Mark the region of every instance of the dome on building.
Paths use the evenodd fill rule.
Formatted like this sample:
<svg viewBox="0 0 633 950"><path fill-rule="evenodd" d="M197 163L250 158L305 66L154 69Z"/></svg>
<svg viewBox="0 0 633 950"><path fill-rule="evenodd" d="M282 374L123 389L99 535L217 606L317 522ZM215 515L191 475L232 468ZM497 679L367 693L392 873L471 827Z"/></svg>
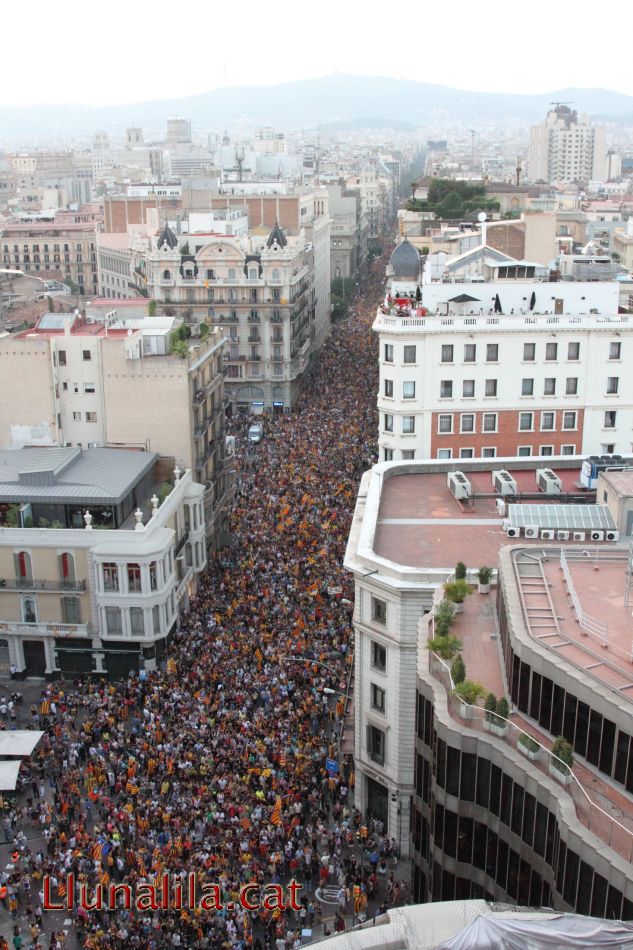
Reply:
<svg viewBox="0 0 633 950"><path fill-rule="evenodd" d="M414 246L406 238L393 250L390 260L390 264L395 278L417 280L419 279L421 262L418 252Z"/></svg>
<svg viewBox="0 0 633 950"><path fill-rule="evenodd" d="M277 221L269 236L266 243L268 248L272 247L276 244L280 247L285 247L288 243L283 231Z"/></svg>
<svg viewBox="0 0 633 950"><path fill-rule="evenodd" d="M165 245L172 249L176 248L178 244L178 238L168 224L165 224L158 238L157 246L159 250Z"/></svg>

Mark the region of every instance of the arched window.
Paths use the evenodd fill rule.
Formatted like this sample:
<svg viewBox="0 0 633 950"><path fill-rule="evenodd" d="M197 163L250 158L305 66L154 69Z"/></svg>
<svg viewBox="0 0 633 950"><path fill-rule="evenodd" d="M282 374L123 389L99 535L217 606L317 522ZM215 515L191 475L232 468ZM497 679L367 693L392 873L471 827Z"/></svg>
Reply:
<svg viewBox="0 0 633 950"><path fill-rule="evenodd" d="M280 281L280 273L279 269L275 268L272 272L272 276L271 279L276 282Z"/></svg>
<svg viewBox="0 0 633 950"><path fill-rule="evenodd" d="M32 580L32 565L30 555L26 552L19 552L14 555L16 578L23 581L28 581Z"/></svg>
<svg viewBox="0 0 633 950"><path fill-rule="evenodd" d="M22 621L25 623L37 623L37 607L35 598L29 596L21 598L21 609Z"/></svg>
<svg viewBox="0 0 633 950"><path fill-rule="evenodd" d="M170 270L166 269L163 272L163 280L169 280L171 279L171 275Z"/></svg>
<svg viewBox="0 0 633 950"><path fill-rule="evenodd" d="M67 552L63 552L59 557L59 573L60 579L63 585L73 585L76 579L75 572L75 567L73 555Z"/></svg>

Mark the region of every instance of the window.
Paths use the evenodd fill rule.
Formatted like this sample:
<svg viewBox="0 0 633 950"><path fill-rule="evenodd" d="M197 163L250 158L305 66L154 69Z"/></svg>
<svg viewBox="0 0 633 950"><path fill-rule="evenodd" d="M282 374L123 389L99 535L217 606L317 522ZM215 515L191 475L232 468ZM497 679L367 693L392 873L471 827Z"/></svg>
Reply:
<svg viewBox="0 0 633 950"><path fill-rule="evenodd" d="M86 412L85 415L85 420L86 422L95 423L97 422L97 413L95 412Z"/></svg>
<svg viewBox="0 0 633 950"><path fill-rule="evenodd" d="M483 413L483 432L497 432L497 413Z"/></svg>
<svg viewBox="0 0 633 950"><path fill-rule="evenodd" d="M447 460L452 458L452 449L439 449L437 452L437 458L440 460Z"/></svg>
<svg viewBox="0 0 633 950"><path fill-rule="evenodd" d="M616 424L616 411L611 410L605 412L604 419L604 428L615 428Z"/></svg>
<svg viewBox="0 0 633 950"><path fill-rule="evenodd" d="M80 599L77 597L69 597L65 596L61 598L61 610L62 622L66 624L81 624L81 610Z"/></svg>
<svg viewBox="0 0 633 950"><path fill-rule="evenodd" d="M386 624L386 615L387 609L386 602L372 596L372 619L376 622L382 624Z"/></svg>
<svg viewBox="0 0 633 950"><path fill-rule="evenodd" d="M144 636L145 632L144 617L144 612L142 608L138 607L132 607L130 610L130 627L132 635L140 636Z"/></svg>
<svg viewBox="0 0 633 950"><path fill-rule="evenodd" d="M129 563L127 566L128 590L130 592L141 592L142 588L141 579L141 569L140 564L134 563Z"/></svg>
<svg viewBox="0 0 633 950"><path fill-rule="evenodd" d="M163 272L163 277L162 279L167 281L171 279L171 274L169 269L165 269Z"/></svg>
<svg viewBox="0 0 633 950"><path fill-rule="evenodd" d="M558 346L556 342L547 342L546 345L546 353L545 357L546 361L557 361L557 346Z"/></svg>
<svg viewBox="0 0 633 950"><path fill-rule="evenodd" d="M155 636L161 635L161 614L160 605L154 605L152 609L152 620L153 632Z"/></svg>
<svg viewBox="0 0 633 950"><path fill-rule="evenodd" d="M367 730L367 738L368 754L370 759L380 765L384 765L385 755L385 732L372 725L368 725Z"/></svg>
<svg viewBox="0 0 633 950"><path fill-rule="evenodd" d="M519 430L524 431L531 431L533 428L533 412L522 412L519 416Z"/></svg>
<svg viewBox="0 0 633 950"><path fill-rule="evenodd" d="M475 380L463 380L463 398L474 398L475 394Z"/></svg>
<svg viewBox="0 0 633 950"><path fill-rule="evenodd" d="M20 581L32 581L32 568L30 555L26 552L20 552L14 555L15 568L16 578Z"/></svg>
<svg viewBox="0 0 633 950"><path fill-rule="evenodd" d="M486 349L486 362L498 362L498 344L487 344Z"/></svg>
<svg viewBox="0 0 633 950"><path fill-rule="evenodd" d="M441 350L441 362L446 363L453 363L453 355L454 349L453 345L442 345Z"/></svg>
<svg viewBox="0 0 633 950"><path fill-rule="evenodd" d="M601 452L604 454L613 454L615 450L615 446L614 442L609 444L601 444Z"/></svg>
<svg viewBox="0 0 633 950"><path fill-rule="evenodd" d="M563 412L563 424L562 428L565 430L575 430L577 426L576 423L577 415L575 411Z"/></svg>
<svg viewBox="0 0 633 950"><path fill-rule="evenodd" d="M572 455L576 454L576 448L574 443L569 445L563 445L561 449L561 455Z"/></svg>
<svg viewBox="0 0 633 950"><path fill-rule="evenodd" d="M462 414L460 418L460 432L464 433L466 432L470 433L475 431L475 418L474 414Z"/></svg>
<svg viewBox="0 0 633 950"><path fill-rule="evenodd" d="M403 434L411 434L415 432L415 416L403 416L402 422L403 424L402 430Z"/></svg>
<svg viewBox="0 0 633 950"><path fill-rule="evenodd" d="M118 565L115 563L108 562L103 564L103 573L104 589L106 592L117 591L119 590L119 584Z"/></svg>
<svg viewBox="0 0 633 950"><path fill-rule="evenodd" d="M607 388L606 390L607 394L617 394L619 386L619 377L608 377L607 382Z"/></svg>
<svg viewBox="0 0 633 950"><path fill-rule="evenodd" d="M531 446L519 446L517 453L519 457L524 457L531 456L532 452Z"/></svg>
<svg viewBox="0 0 633 950"><path fill-rule="evenodd" d="M371 707L379 712L384 713L385 709L385 690L372 683L370 688L371 702Z"/></svg>
<svg viewBox="0 0 633 950"><path fill-rule="evenodd" d="M438 433L443 434L448 434L452 433L453 429L453 418L452 414L439 414Z"/></svg>
<svg viewBox="0 0 633 950"><path fill-rule="evenodd" d="M89 394L94 394L96 390L95 385L94 383L85 383L84 386L84 393Z"/></svg>
<svg viewBox="0 0 633 950"><path fill-rule="evenodd" d="M566 379L566 395L577 395L578 387L578 377L570 377Z"/></svg>
<svg viewBox="0 0 633 950"><path fill-rule="evenodd" d="M555 427L555 412L542 412L541 415L541 425L540 427L542 431L553 431Z"/></svg>
<svg viewBox="0 0 633 950"><path fill-rule="evenodd" d="M524 378L522 381L522 396L532 396L534 391L534 378Z"/></svg>
<svg viewBox="0 0 633 950"><path fill-rule="evenodd" d="M464 344L464 362L476 362L476 344Z"/></svg>
<svg viewBox="0 0 633 950"><path fill-rule="evenodd" d="M544 379L544 395L555 395L556 391L556 378L549 377Z"/></svg>
<svg viewBox="0 0 633 950"><path fill-rule="evenodd" d="M485 383L485 397L497 397L497 379L487 379Z"/></svg>
<svg viewBox="0 0 633 950"><path fill-rule="evenodd" d="M392 461L393 459L393 449L389 448L384 448L383 451L383 460L386 461Z"/></svg>
<svg viewBox="0 0 633 950"><path fill-rule="evenodd" d="M90 361L91 359L91 351L89 350L83 350L82 353L82 357L84 361Z"/></svg>
<svg viewBox="0 0 633 950"><path fill-rule="evenodd" d="M546 445L544 446L540 446L540 456L553 456L553 445Z"/></svg>
<svg viewBox="0 0 633 950"><path fill-rule="evenodd" d="M567 358L571 361L578 361L580 356L580 342L568 342L568 354Z"/></svg>
<svg viewBox="0 0 633 950"><path fill-rule="evenodd" d="M470 448L461 448L459 456L461 459L470 459L474 458L474 449Z"/></svg>
<svg viewBox="0 0 633 950"><path fill-rule="evenodd" d="M375 669L384 672L386 671L386 648L380 644L372 640L371 645L371 666Z"/></svg>
<svg viewBox="0 0 633 950"><path fill-rule="evenodd" d="M385 362L393 363L393 344L384 344L384 358Z"/></svg>
<svg viewBox="0 0 633 950"><path fill-rule="evenodd" d="M415 460L415 450L402 450L401 455L403 460Z"/></svg>
<svg viewBox="0 0 633 950"><path fill-rule="evenodd" d="M393 415L389 414L384 414L384 430L387 432L393 432Z"/></svg>
<svg viewBox="0 0 633 950"><path fill-rule="evenodd" d="M59 350L57 356L58 364L61 366L66 366L66 354L65 350Z"/></svg>
<svg viewBox="0 0 633 950"><path fill-rule="evenodd" d="M611 342L609 346L609 360L619 360L621 357L621 342Z"/></svg>
<svg viewBox="0 0 633 950"><path fill-rule="evenodd" d="M105 607L106 629L109 634L122 634L122 620L120 608L116 607Z"/></svg>
<svg viewBox="0 0 633 950"><path fill-rule="evenodd" d="M535 343L524 343L523 350L523 360L526 362L533 362L535 359Z"/></svg>
<svg viewBox="0 0 633 950"><path fill-rule="evenodd" d="M404 360L403 360L405 364L415 364L416 360L416 345L405 345L404 348Z"/></svg>
<svg viewBox="0 0 633 950"><path fill-rule="evenodd" d="M415 392L416 386L415 381L404 381L403 384L403 399L411 399L415 398Z"/></svg>
<svg viewBox="0 0 633 950"><path fill-rule="evenodd" d="M451 380L442 380L440 384L440 398L452 398L453 390L453 384Z"/></svg>
<svg viewBox="0 0 633 950"><path fill-rule="evenodd" d="M496 456L496 447L484 447L482 449L481 458L492 458Z"/></svg>
<svg viewBox="0 0 633 950"><path fill-rule="evenodd" d="M149 566L150 585L150 589L153 591L157 590L158 586L158 573L157 562L151 562Z"/></svg>
<svg viewBox="0 0 633 950"><path fill-rule="evenodd" d="M36 623L38 619L37 614L37 604L34 597L24 597L21 601L21 607L22 621L25 623Z"/></svg>
<svg viewBox="0 0 633 950"><path fill-rule="evenodd" d="M393 397L393 381L385 378L384 383L384 393L385 397Z"/></svg>

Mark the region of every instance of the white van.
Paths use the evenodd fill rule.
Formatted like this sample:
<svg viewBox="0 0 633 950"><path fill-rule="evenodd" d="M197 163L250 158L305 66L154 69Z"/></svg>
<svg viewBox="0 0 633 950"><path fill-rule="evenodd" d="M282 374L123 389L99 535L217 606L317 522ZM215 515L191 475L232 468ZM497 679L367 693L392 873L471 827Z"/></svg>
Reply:
<svg viewBox="0 0 633 950"><path fill-rule="evenodd" d="M248 431L248 441L254 444L258 443L262 440L264 431L262 423L256 423L251 426Z"/></svg>

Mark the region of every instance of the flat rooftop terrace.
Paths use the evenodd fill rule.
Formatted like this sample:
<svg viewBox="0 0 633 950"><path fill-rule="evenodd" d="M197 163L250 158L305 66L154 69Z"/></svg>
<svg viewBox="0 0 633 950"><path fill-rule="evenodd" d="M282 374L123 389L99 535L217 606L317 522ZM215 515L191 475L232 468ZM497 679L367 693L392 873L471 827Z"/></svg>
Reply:
<svg viewBox="0 0 633 950"><path fill-rule="evenodd" d="M496 566L500 547L511 542L503 529L503 519L497 511L491 477L492 465L489 471L467 471L474 493L489 494L491 497L475 497L473 506L467 508L454 498L448 487L446 472L396 475L383 480L376 530L373 547L375 554L402 565L415 568L451 568L459 561ZM538 493L534 469L511 471L519 493ZM562 492L578 493L579 469L553 469L562 481ZM560 497L540 493L536 499L516 498L522 504L560 504ZM539 541L524 540L526 544L539 546ZM543 467L547 467L547 458L543 458Z"/></svg>

